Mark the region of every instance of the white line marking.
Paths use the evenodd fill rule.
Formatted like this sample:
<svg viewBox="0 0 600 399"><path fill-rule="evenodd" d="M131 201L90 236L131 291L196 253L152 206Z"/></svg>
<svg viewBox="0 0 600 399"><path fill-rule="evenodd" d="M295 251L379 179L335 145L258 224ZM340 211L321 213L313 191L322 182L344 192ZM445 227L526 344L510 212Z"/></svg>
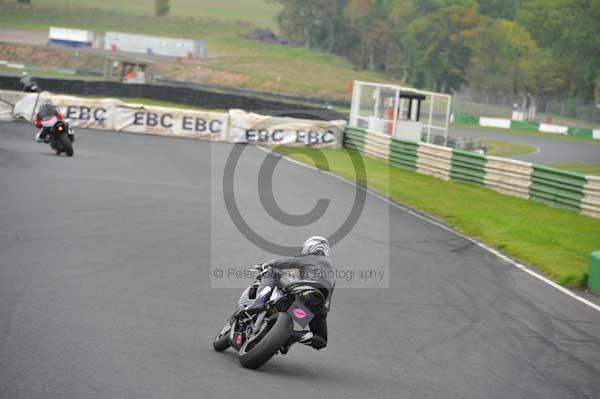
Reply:
<svg viewBox="0 0 600 399"><path fill-rule="evenodd" d="M388 198L367 188L359 186L356 183L327 171L322 170L314 166L303 163L260 146L255 146L264 152L271 153L297 165L321 172L353 186L359 189L363 189L371 195L387 203L420 219L428 222L465 239L494 255L498 258L508 263L545 283L580 302L599 312L600 312L600 306L580 296L545 277L533 271L491 247L471 237L465 235L440 222L416 212L413 210L398 204L392 201Z"/></svg>

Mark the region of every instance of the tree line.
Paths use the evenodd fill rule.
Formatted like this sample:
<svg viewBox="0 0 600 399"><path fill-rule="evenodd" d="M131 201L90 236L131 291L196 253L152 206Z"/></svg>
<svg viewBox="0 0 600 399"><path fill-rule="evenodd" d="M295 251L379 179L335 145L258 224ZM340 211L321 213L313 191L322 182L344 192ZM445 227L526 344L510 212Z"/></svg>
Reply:
<svg viewBox="0 0 600 399"><path fill-rule="evenodd" d="M282 9L277 18L282 32L292 43L341 55L350 60L356 68L376 71L400 80L412 86L444 92L452 92L464 86L471 88L503 94L531 93L537 97L562 96L592 99L596 91L600 95L600 0L268 0L281 4Z"/></svg>

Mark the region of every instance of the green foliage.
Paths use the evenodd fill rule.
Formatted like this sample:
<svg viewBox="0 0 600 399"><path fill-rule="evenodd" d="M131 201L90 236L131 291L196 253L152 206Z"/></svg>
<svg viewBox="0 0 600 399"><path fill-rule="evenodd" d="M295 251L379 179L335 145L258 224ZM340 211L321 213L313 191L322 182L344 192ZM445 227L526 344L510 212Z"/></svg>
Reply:
<svg viewBox="0 0 600 399"><path fill-rule="evenodd" d="M155 0L154 5L155 3L155 7L154 12L155 16L160 17L167 16L169 13L170 9L169 0Z"/></svg>
<svg viewBox="0 0 600 399"><path fill-rule="evenodd" d="M507 20L489 20L489 23L480 25L469 39L467 43L472 53L468 75L470 86L480 90L495 92L504 92L511 93L525 90L527 75L530 70L530 63L535 59L534 57L539 51L535 42L528 31L518 24Z"/></svg>
<svg viewBox="0 0 600 399"><path fill-rule="evenodd" d="M439 91L446 92L458 88L464 81L470 55L470 50L466 43L473 35L480 22L480 18L477 14L476 8L472 6L460 6L456 5L441 8L415 20L407 29L407 41L415 51L415 56L418 73L416 82Z"/></svg>
<svg viewBox="0 0 600 399"><path fill-rule="evenodd" d="M279 19L281 30L293 40L308 47L322 49L346 56L357 68L381 72L415 86L444 91L451 91L467 83L482 89L508 92L514 94L529 92L539 98L550 96L579 96L589 99L593 97L597 76L600 70L600 0L321 0L272 0L283 6Z"/></svg>
<svg viewBox="0 0 600 399"><path fill-rule="evenodd" d="M479 10L481 15L487 16L495 18L507 19L512 20L515 16L518 9L523 0L477 0L479 6Z"/></svg>
<svg viewBox="0 0 600 399"><path fill-rule="evenodd" d="M600 70L598 73L598 76L596 80L595 89L595 97L596 103L600 108Z"/></svg>
<svg viewBox="0 0 600 399"><path fill-rule="evenodd" d="M562 75L567 84L563 95L574 96L581 96L588 100L592 99L596 76L600 70L600 12L600 0L524 0L522 5L517 14L517 21L530 31L541 48L548 50L557 63L554 69Z"/></svg>

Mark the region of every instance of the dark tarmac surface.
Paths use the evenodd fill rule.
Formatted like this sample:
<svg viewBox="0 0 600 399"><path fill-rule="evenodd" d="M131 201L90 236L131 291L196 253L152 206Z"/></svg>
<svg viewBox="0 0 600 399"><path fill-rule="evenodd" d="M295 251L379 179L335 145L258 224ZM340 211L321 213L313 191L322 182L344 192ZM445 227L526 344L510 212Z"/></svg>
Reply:
<svg viewBox="0 0 600 399"><path fill-rule="evenodd" d="M465 239L369 195L357 226L332 250L337 267L389 263L389 288L337 289L329 319L330 345L325 353L295 345L286 357L278 356L258 371L242 369L233 351L215 353L210 342L232 310L241 289L211 288L211 265L250 265L272 256L249 243L234 226L223 206L221 178L231 145L159 137L78 130L74 158L53 156L48 146L33 142L34 129L24 124L0 123L0 398L143 398L440 398L600 398L600 313L499 259ZM345 217L354 197L354 187L325 174L283 161L278 164L274 180L274 194L282 209L297 214L311 209L318 197L331 199L332 207L312 229L285 228L266 215L257 199L255 172L267 153L249 146L240 161L235 190L244 215L252 226L285 243L297 245L312 233L328 234Z"/></svg>
<svg viewBox="0 0 600 399"><path fill-rule="evenodd" d="M457 128L450 128L449 136L461 137L487 138L509 142L527 144L532 146L537 150L529 154L518 155L509 157L516 159L541 164L570 163L600 163L600 145L591 143L557 140L549 138L505 133L473 129Z"/></svg>

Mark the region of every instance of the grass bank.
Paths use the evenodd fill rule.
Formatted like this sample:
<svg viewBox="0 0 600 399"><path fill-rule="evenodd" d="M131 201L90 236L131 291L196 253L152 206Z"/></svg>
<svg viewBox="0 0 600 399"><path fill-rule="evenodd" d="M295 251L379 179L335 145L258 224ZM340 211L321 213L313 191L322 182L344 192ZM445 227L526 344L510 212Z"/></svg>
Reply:
<svg viewBox="0 0 600 399"><path fill-rule="evenodd" d="M571 136L556 134L538 132L525 130L513 129L505 129L489 127L478 126L470 124L456 123L451 124L451 128L456 128L467 129L475 131L484 131L500 133L508 135L530 136L554 140L576 142L594 145L600 145L600 140L596 140L582 137Z"/></svg>
<svg viewBox="0 0 600 399"><path fill-rule="evenodd" d="M485 138L481 139L481 143L488 148L488 155L504 157L531 153L535 151L535 147L525 144L513 143L509 142Z"/></svg>
<svg viewBox="0 0 600 399"><path fill-rule="evenodd" d="M558 164L554 164L550 165L550 166L565 170L576 172L588 175L600 176L600 163L593 164L575 163L560 163Z"/></svg>
<svg viewBox="0 0 600 399"><path fill-rule="evenodd" d="M241 22L215 18L210 12L203 13L201 7L186 15L159 18L138 13L130 7L129 2L122 2L113 8L94 5L95 8L86 8L92 4L90 0L81 2L56 0L57 6L37 5L24 6L8 0L0 0L0 27L34 30L46 30L51 26L57 26L90 30L101 36L108 30L197 39L205 40L211 57L204 60L156 65L158 73L168 78L242 87L256 90L335 99L349 100L351 95L347 88L355 79L370 81L393 82L380 74L355 70L350 62L341 57L300 47L268 44L247 40L242 37L261 22L250 13L244 16L241 11L236 12ZM68 2L73 7L60 7Z"/></svg>
<svg viewBox="0 0 600 399"><path fill-rule="evenodd" d="M275 18L280 8L277 3L260 0L170 0L170 15L176 17L206 18L231 22L242 21L249 21L259 26L276 28ZM105 0L101 2L94 0L43 0L44 4L50 7L69 7L75 10L96 9L111 11L116 10L133 15L148 16L153 15L154 9L154 1L142 0Z"/></svg>
<svg viewBox="0 0 600 399"><path fill-rule="evenodd" d="M364 157L367 172L366 177L357 179L359 183L383 194L398 203L407 205L443 220L458 231L478 239L500 250L504 253L532 265L561 285L574 288L584 288L586 280L588 254L600 247L600 221L568 211L550 207L545 204L502 195L489 189L465 183L449 182L390 166L384 162L370 157ZM353 181L357 181L347 150L320 150L308 148L295 149L292 157L302 162L315 164L307 155L316 151L322 151L328 162L330 171ZM275 150L285 155L290 152L290 148L279 147ZM317 164L316 167L324 168L324 164Z"/></svg>

